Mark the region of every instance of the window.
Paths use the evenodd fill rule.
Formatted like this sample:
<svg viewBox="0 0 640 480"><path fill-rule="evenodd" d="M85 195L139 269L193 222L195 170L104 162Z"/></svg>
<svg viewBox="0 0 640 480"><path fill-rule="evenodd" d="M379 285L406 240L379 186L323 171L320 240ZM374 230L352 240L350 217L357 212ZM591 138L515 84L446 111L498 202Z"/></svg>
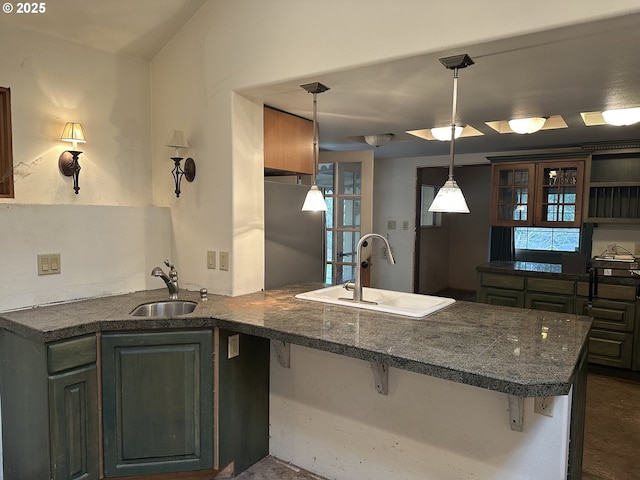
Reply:
<svg viewBox="0 0 640 480"><path fill-rule="evenodd" d="M519 261L527 261L549 263L560 263L562 253L571 252L578 252L580 247L580 237L581 233L580 228L525 227L514 227L514 236L513 240L515 248L515 259Z"/></svg>
<svg viewBox="0 0 640 480"><path fill-rule="evenodd" d="M13 169L12 146L11 121L10 94L10 88L0 87L0 197L5 198L14 198L13 183Z"/></svg>

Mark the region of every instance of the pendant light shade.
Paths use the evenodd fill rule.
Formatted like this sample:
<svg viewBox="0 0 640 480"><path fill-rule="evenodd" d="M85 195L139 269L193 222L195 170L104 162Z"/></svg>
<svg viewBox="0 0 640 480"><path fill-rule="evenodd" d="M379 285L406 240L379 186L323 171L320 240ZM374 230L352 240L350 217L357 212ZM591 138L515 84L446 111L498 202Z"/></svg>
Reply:
<svg viewBox="0 0 640 480"><path fill-rule="evenodd" d="M447 126L448 127L439 127L431 128L431 133L437 140L444 141L451 141L451 127ZM463 128L462 126L455 126L455 130L454 137L457 139L462 134Z"/></svg>
<svg viewBox="0 0 640 480"><path fill-rule="evenodd" d="M314 162L313 169L313 183L308 192L302 207L302 211L327 211L327 207L322 192L316 184L318 147L317 122L317 95L330 89L317 81L313 83L301 85L306 91L313 94L313 158Z"/></svg>
<svg viewBox="0 0 640 480"><path fill-rule="evenodd" d="M450 156L448 180L445 183L442 188L440 188L429 209L430 212L461 213L468 213L470 212L462 192L455 181L453 173L454 167L454 159L456 132L457 85L458 77L458 70L474 64L473 60L466 54L456 55L456 56L441 58L440 61L445 67L454 71L453 86L452 115L449 137L450 141Z"/></svg>

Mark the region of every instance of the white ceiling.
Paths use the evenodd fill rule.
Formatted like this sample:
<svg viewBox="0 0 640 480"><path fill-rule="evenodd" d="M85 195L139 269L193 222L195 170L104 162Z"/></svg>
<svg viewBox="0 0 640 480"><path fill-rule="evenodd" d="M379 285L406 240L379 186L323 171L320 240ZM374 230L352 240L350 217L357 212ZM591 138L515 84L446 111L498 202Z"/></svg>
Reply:
<svg viewBox="0 0 640 480"><path fill-rule="evenodd" d="M640 106L640 13L448 51L437 52L359 68L292 80L275 85L246 89L240 92L274 107L308 118L312 116L312 96L298 85L318 81L331 88L317 97L321 148L332 150L374 148L354 141L353 137L392 132L397 136L390 144L375 149L376 159L449 154L449 142L427 141L403 133L410 130L450 124L453 74L437 60L442 57L468 52L476 64L459 71L458 124L470 124L486 135L456 140L456 153L473 153L558 148L589 143L640 139L640 124L627 127L598 126L584 127L579 112ZM114 52L151 59L207 0L66 0L47 3L47 15L3 15L1 20L13 22L79 43ZM531 135L499 134L483 123L517 117L561 115L570 128L541 131Z"/></svg>
<svg viewBox="0 0 640 480"><path fill-rule="evenodd" d="M71 41L111 52L137 56L149 60L166 44L207 0L54 0L46 3L46 14L2 14L2 22L11 22Z"/></svg>

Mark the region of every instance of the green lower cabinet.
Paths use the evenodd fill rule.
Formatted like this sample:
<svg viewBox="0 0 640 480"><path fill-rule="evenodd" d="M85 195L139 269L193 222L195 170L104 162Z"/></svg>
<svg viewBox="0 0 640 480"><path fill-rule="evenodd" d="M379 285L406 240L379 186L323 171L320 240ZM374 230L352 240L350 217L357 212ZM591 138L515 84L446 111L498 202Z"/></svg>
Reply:
<svg viewBox="0 0 640 480"><path fill-rule="evenodd" d="M269 454L269 382L270 340L245 334L240 334L220 329L219 334L219 467L223 468L232 463L236 475ZM229 338L239 343L239 355L229 358Z"/></svg>
<svg viewBox="0 0 640 480"><path fill-rule="evenodd" d="M3 456L4 480L99 480L98 394L96 362L96 336L92 335L47 344L27 339L8 331L0 330L0 383L2 414Z"/></svg>
<svg viewBox="0 0 640 480"><path fill-rule="evenodd" d="M481 303L485 303L494 305L524 308L524 303L525 295L523 291L512 290L482 287L478 292L478 301Z"/></svg>
<svg viewBox="0 0 640 480"><path fill-rule="evenodd" d="M106 334L102 336L102 368L104 447L104 477L129 476L211 469L213 465L213 332L208 330Z"/></svg>
<svg viewBox="0 0 640 480"><path fill-rule="evenodd" d="M99 460L97 386L97 374L95 364L80 369L74 370L49 377L49 389L51 457L52 480L90 480L99 478Z"/></svg>
<svg viewBox="0 0 640 480"><path fill-rule="evenodd" d="M558 295L539 293L527 293L525 296L525 307L531 309L565 313L574 313L574 299L573 295L569 296L565 295Z"/></svg>

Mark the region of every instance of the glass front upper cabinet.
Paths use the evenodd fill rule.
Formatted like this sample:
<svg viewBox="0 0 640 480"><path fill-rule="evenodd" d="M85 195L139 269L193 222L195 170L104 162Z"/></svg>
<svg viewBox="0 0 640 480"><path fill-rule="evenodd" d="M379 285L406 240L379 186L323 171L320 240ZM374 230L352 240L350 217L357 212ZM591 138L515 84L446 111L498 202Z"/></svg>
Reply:
<svg viewBox="0 0 640 480"><path fill-rule="evenodd" d="M491 221L492 225L507 226L524 226L533 224L533 211L535 164L521 163L519 164L493 164L492 169L492 196Z"/></svg>
<svg viewBox="0 0 640 480"><path fill-rule="evenodd" d="M584 162L580 160L569 160L567 161L545 161L514 163L495 163L492 167L492 181L491 224L499 226L579 227L581 223L582 195Z"/></svg>

